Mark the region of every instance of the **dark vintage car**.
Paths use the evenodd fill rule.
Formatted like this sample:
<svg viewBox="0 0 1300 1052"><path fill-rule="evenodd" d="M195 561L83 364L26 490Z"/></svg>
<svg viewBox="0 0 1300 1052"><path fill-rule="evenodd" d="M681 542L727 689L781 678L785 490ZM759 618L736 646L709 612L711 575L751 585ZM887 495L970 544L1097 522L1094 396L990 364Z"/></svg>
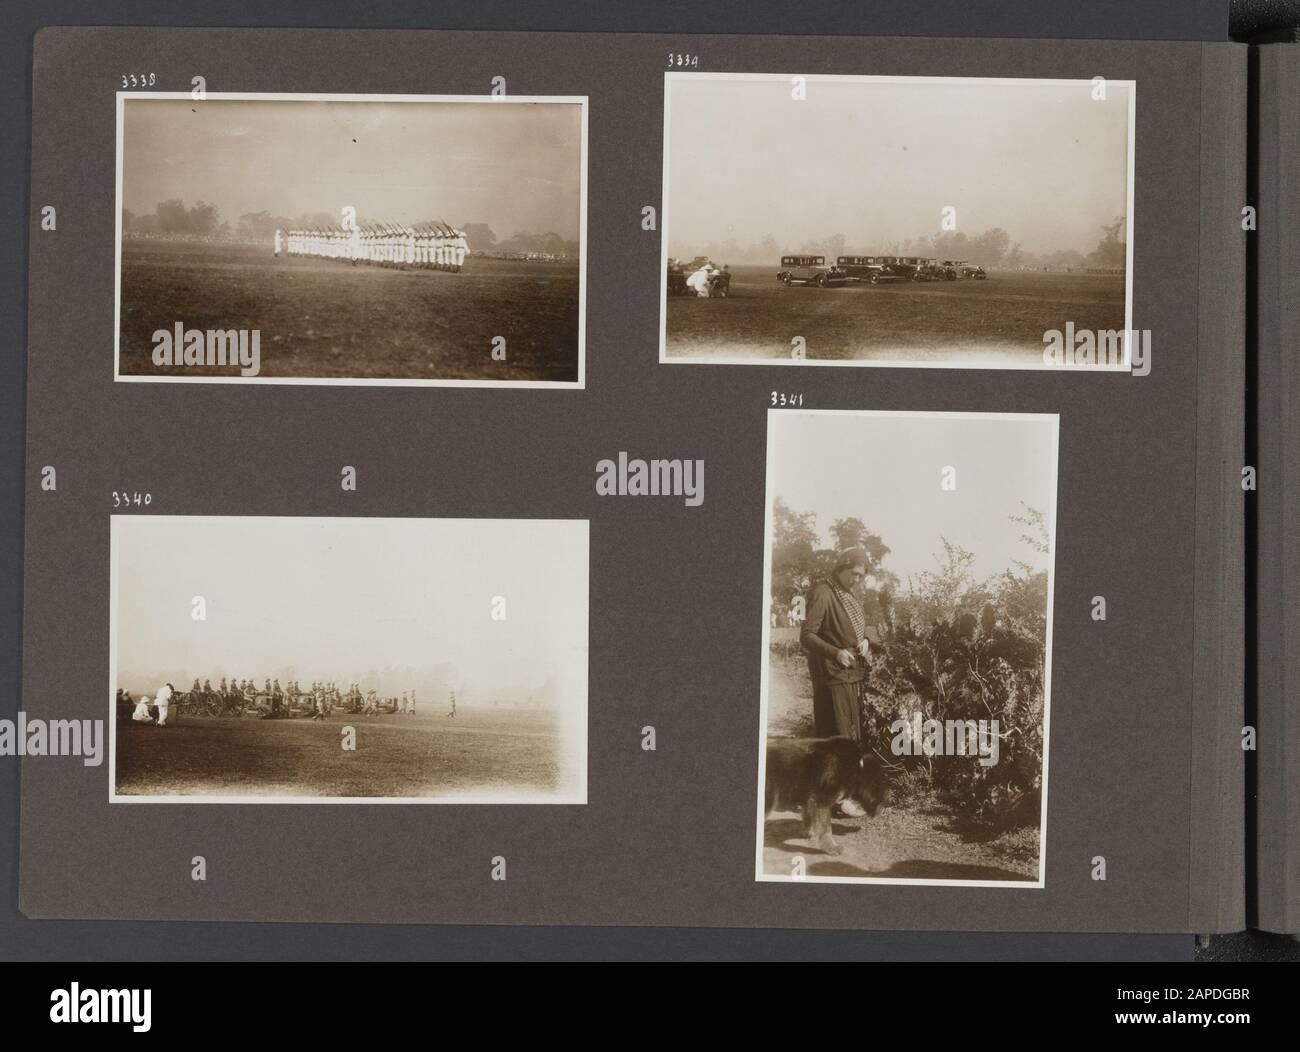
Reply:
<svg viewBox="0 0 1300 1052"><path fill-rule="evenodd" d="M987 275L983 267L964 260L944 260L939 265L943 272L944 276L947 280L968 279L986 279Z"/></svg>
<svg viewBox="0 0 1300 1052"><path fill-rule="evenodd" d="M891 282L940 280L945 276L936 259L910 256L840 256L837 261L840 268L844 270L850 279L875 284Z"/></svg>
<svg viewBox="0 0 1300 1052"><path fill-rule="evenodd" d="M667 295L699 295L696 291L687 284L688 279L703 267L707 266L713 269L708 279L709 297L728 297L731 277L729 269L724 265L720 267L705 256L698 256L689 261L685 261L669 258L667 269Z"/></svg>
<svg viewBox="0 0 1300 1052"><path fill-rule="evenodd" d="M878 284L884 282L901 280L889 266L892 257L876 256L839 256L837 260L837 267L844 272L848 280Z"/></svg>
<svg viewBox="0 0 1300 1052"><path fill-rule="evenodd" d="M821 287L844 283L849 277L838 265L828 265L823 255L788 255L782 257L780 270L777 275L777 280L787 286L795 284L814 285Z"/></svg>
<svg viewBox="0 0 1300 1052"><path fill-rule="evenodd" d="M892 265L893 271L903 279L911 281L925 281L934 280L937 275L936 261L928 258L911 256L905 257L893 257Z"/></svg>
<svg viewBox="0 0 1300 1052"><path fill-rule="evenodd" d="M934 258L924 258L920 272L923 276L918 280L939 281L947 279L947 271L938 259Z"/></svg>

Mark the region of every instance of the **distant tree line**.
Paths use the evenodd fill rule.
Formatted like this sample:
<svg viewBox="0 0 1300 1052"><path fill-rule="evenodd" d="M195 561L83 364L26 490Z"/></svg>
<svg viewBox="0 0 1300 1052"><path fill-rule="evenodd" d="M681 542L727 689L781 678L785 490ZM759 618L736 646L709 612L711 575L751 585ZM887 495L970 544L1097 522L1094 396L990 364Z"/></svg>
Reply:
<svg viewBox="0 0 1300 1052"><path fill-rule="evenodd" d="M271 241L276 230L303 229L331 229L340 227L339 215L326 212L310 212L288 217L264 211L241 214L233 225L222 219L216 206L200 200L187 207L182 199L176 198L160 202L153 213L140 214L123 210L123 231L132 235L153 236L162 235L224 240ZM481 223L465 223L458 226L465 234L472 251L480 253L521 254L531 252L576 256L580 253L578 242L565 240L557 233L516 233L500 242L490 225ZM377 217L357 216L359 226L398 221ZM401 220L405 225L436 222L437 217L427 217L416 222Z"/></svg>
<svg viewBox="0 0 1300 1052"><path fill-rule="evenodd" d="M1126 244L1122 237L1127 217L1120 216L1101 228L1101 237L1093 250L1086 254L1070 248L1043 253L1027 252L1003 228L995 227L973 235L958 231L940 231L930 235L869 245L855 244L843 233L803 240L797 244L782 245L770 233L758 241L742 244L734 238L709 242L697 253L683 251L674 254L686 257L700 253L719 263L753 263L774 264L785 253L825 255L828 259L850 254L915 256L969 260L990 269L1123 269L1126 264Z"/></svg>

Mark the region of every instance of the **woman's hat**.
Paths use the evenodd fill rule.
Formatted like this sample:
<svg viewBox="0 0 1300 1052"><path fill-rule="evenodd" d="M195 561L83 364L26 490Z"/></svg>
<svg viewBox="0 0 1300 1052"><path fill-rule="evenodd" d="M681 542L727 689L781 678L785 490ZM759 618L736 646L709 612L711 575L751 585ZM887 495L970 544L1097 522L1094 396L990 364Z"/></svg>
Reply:
<svg viewBox="0 0 1300 1052"><path fill-rule="evenodd" d="M836 561L834 567L836 571L850 566L861 565L866 566L869 562L865 548L855 547L836 552Z"/></svg>

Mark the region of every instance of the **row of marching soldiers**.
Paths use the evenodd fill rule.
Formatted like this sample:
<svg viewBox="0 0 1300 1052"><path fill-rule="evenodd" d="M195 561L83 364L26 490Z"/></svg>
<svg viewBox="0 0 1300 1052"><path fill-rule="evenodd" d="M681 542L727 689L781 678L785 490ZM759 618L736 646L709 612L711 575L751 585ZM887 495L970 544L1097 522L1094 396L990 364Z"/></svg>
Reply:
<svg viewBox="0 0 1300 1052"><path fill-rule="evenodd" d="M457 272L463 267L469 248L464 232L442 225L423 223L413 227L365 224L346 228L275 231L275 254L279 256L282 250L292 256L307 256L392 266L410 266Z"/></svg>

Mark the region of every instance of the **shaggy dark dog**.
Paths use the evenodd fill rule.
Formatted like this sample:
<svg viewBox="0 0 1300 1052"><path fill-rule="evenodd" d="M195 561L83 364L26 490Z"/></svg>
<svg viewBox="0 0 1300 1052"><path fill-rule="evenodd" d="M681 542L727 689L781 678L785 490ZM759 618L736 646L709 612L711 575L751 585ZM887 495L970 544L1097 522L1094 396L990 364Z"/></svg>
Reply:
<svg viewBox="0 0 1300 1052"><path fill-rule="evenodd" d="M828 854L839 854L841 850L831 833L831 814L835 804L844 799L856 800L869 815L874 815L881 804L888 800L889 788L885 770L879 758L864 746L844 737L814 739L770 738L767 745L765 803L767 816L776 808L801 810L806 837Z"/></svg>

